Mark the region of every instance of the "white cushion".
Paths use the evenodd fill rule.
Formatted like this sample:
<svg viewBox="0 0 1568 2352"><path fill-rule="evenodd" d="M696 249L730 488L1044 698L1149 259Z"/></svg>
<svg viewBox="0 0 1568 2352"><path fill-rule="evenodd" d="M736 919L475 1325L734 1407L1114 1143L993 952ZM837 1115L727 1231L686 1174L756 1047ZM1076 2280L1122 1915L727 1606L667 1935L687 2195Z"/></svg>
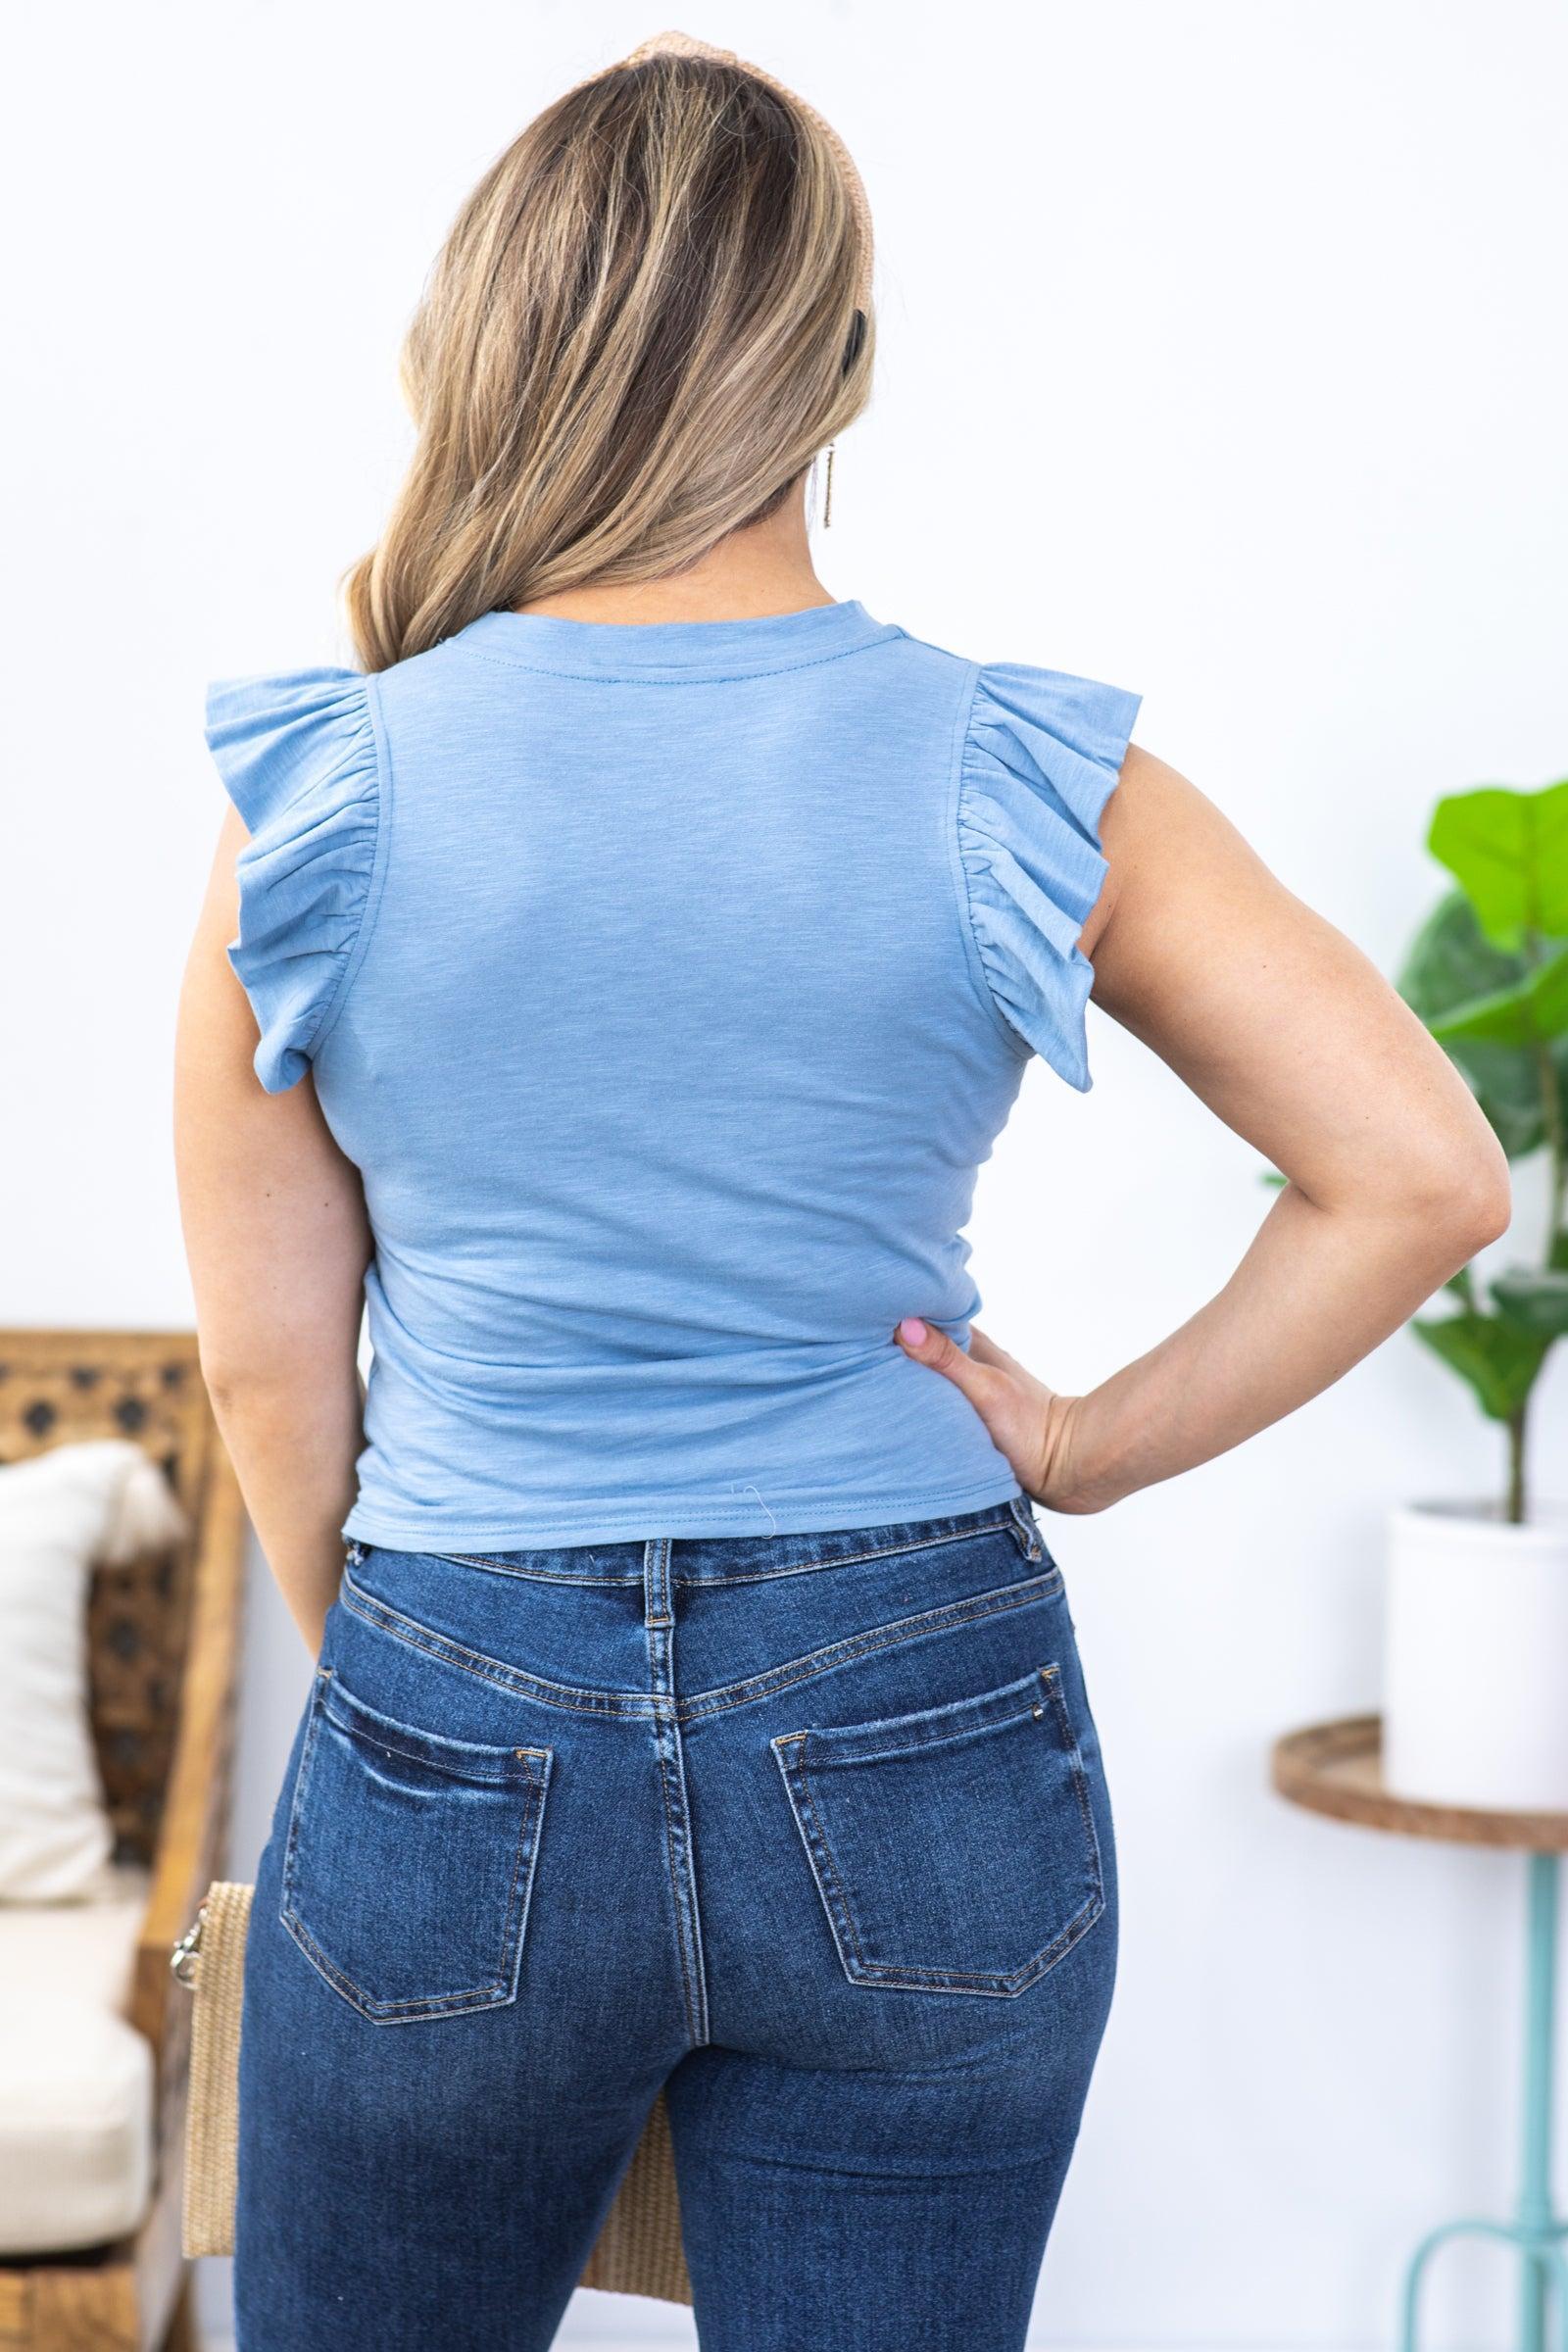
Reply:
<svg viewBox="0 0 1568 2352"><path fill-rule="evenodd" d="M105 1873L105 1893L97 1900L65 1904L0 1904L0 2015L16 2015L36 1993L56 1992L119 2015L127 2011L135 1947L150 1886L150 1875L144 1866L120 1864Z"/></svg>
<svg viewBox="0 0 1568 2352"><path fill-rule="evenodd" d="M87 2003L39 1993L24 2015L0 2016L0 2253L11 2256L50 2253L95 2245L134 2230L145 2216L150 2199L153 2136L153 2063L149 2045L123 2021Z"/></svg>
<svg viewBox="0 0 1568 2352"><path fill-rule="evenodd" d="M92 1561L125 1558L174 1540L183 1522L167 1483L142 1450L122 1441L65 1446L0 1471L0 1901L50 1901L91 1895L101 1887L112 1845L88 1719L86 1599Z"/></svg>
<svg viewBox="0 0 1568 2352"><path fill-rule="evenodd" d="M122 1868L111 1874L111 1895L99 1902L34 1906L0 1905L0 2256L35 2255L96 2245L133 2230L144 2219L150 2202L154 2125L152 2051L121 2015L128 1996L133 1956L148 1885L145 1870Z"/></svg>

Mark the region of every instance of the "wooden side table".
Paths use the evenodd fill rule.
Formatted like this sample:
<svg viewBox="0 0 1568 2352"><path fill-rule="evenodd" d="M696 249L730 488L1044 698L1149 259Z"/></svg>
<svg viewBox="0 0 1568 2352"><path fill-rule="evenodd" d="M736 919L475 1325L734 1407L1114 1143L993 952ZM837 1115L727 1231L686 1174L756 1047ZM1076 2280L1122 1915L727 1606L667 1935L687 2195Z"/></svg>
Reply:
<svg viewBox="0 0 1568 2352"><path fill-rule="evenodd" d="M1555 2213L1551 2178L1559 1855L1568 1848L1568 1814L1483 1811L1402 1799L1385 1789L1381 1767L1381 1718L1364 1715L1301 1729L1278 1740L1272 1755L1272 1784L1288 1800L1336 1820L1397 1834L1522 1851L1527 1855L1527 1927L1521 2180L1512 2220L1462 2218L1432 2230L1416 2248L1405 2274L1402 2307L1401 2352L1417 2352L1420 2296L1430 2260L1444 2244L1463 2236L1480 2236L1516 2248L1521 2268L1517 2352L1545 2352L1549 2292L1554 2286L1560 2345L1568 2352L1568 2222Z"/></svg>

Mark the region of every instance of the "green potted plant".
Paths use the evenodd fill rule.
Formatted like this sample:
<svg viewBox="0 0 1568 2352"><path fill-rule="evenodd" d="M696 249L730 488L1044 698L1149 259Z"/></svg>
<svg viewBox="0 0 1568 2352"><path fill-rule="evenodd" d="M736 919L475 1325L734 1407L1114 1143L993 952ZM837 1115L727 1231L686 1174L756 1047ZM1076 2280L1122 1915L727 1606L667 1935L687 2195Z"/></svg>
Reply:
<svg viewBox="0 0 1568 2352"><path fill-rule="evenodd" d="M1411 1505L1393 1514L1385 1672L1385 1774L1399 1793L1484 1806L1568 1810L1568 1509L1537 1495L1544 1433L1531 1422L1531 1402L1555 1342L1568 1336L1568 780L1529 792L1492 786L1442 800L1435 810L1427 846L1455 881L1416 937L1398 981L1401 994L1461 1070L1511 1159L1544 1167L1545 1203L1531 1255L1486 1282L1469 1266L1449 1282L1447 1310L1415 1318L1417 1337L1464 1381L1503 1436L1505 1470L1494 1499ZM1545 1448L1548 1478L1557 1470L1562 1434Z"/></svg>

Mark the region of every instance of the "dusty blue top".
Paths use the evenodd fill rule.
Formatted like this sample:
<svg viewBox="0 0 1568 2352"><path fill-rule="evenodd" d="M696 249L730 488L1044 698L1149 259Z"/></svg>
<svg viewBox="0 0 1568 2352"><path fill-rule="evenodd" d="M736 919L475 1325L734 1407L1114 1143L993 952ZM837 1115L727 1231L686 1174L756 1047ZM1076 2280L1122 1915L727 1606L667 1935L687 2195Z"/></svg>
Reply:
<svg viewBox="0 0 1568 2352"><path fill-rule="evenodd" d="M747 622L608 625L496 612L379 676L320 668L214 686L208 741L252 837L240 859L240 933L230 956L256 1010L260 1082L281 1091L310 1068L331 1131L363 1174L375 1247L367 1285L373 1364L351 1537L401 1548L481 1550L635 1538L809 1531L957 1513L1010 1496L1017 1483L965 1399L894 1345L896 1320L918 1314L965 1342L978 1302L962 1236L975 1181L1034 1050L1073 1088L1089 1086L1083 1016L1093 972L1076 942L1105 871L1097 832L1138 707L1130 693L1032 666L973 664L880 623L853 601Z"/></svg>

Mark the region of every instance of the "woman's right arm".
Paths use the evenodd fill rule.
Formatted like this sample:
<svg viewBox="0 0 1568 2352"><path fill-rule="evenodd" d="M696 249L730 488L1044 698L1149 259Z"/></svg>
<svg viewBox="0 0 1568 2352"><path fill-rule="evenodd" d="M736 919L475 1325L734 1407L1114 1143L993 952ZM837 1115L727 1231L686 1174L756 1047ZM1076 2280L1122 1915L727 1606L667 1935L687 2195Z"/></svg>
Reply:
<svg viewBox="0 0 1568 2352"><path fill-rule="evenodd" d="M1511 1206L1506 1159L1480 1109L1449 1059L1359 950L1282 886L1222 814L1176 771L1134 746L1104 812L1105 886L1080 941L1095 966L1094 999L1152 1049L1233 1130L1288 1178L1229 1283L1179 1330L1081 1397L1054 1393L976 1330L967 1354L937 1330L900 1325L901 1345L967 1395L1027 1491L1054 1511L1090 1512L1222 1453L1320 1393L1392 1333L1481 1247L1505 1231Z"/></svg>

